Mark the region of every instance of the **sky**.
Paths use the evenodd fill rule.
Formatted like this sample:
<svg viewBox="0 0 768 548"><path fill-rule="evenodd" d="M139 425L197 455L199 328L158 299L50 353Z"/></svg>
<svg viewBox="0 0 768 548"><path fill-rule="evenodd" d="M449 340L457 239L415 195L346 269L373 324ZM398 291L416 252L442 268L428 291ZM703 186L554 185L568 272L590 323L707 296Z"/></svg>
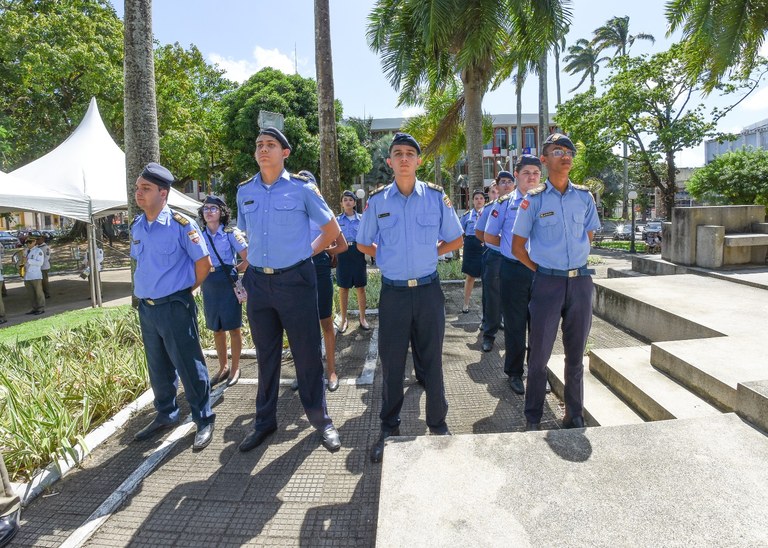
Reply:
<svg viewBox="0 0 768 548"><path fill-rule="evenodd" d="M314 4L312 0L284 0L280 2L259 0L153 0L153 32L161 44L178 42L185 47L195 44L208 61L219 65L230 79L241 82L265 66L270 66L288 73L298 72L302 76L315 78L314 53ZM374 0L330 0L331 33L335 95L342 103L345 116L384 118L418 114L420 109L397 105L397 94L382 71L379 57L369 49L366 38L367 18ZM614 16L630 16L630 34L647 33L657 38L655 44L639 39L631 49L632 55L665 51L680 35L666 36L665 0L606 2L602 0L572 0L572 27L566 38L566 48L580 38L592 39L592 31ZM745 126L768 117L768 78L763 80L761 87L722 120L718 127L721 131L738 132ZM509 82L485 96L483 110L491 114L513 114L515 109L514 86ZM677 158L679 167L696 167L704 164L704 144L679 154ZM535 76L527 81L523 96L523 112L537 112L538 85ZM563 71L560 76L563 101L586 88L586 83L574 93L568 93L581 79ZM551 58L549 72L549 95L550 113L554 113L556 100L554 62ZM711 97L701 99L707 107L728 105L728 101L719 101ZM119 16L123 16L123 1L111 0ZM609 75L605 66L597 75L598 82ZM768 41L761 53L768 56Z"/></svg>

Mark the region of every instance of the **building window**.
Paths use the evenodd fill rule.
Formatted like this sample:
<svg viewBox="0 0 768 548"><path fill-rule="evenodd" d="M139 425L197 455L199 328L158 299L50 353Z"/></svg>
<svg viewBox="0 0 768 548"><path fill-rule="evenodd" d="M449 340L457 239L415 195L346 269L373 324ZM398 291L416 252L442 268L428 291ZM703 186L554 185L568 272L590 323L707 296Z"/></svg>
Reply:
<svg viewBox="0 0 768 548"><path fill-rule="evenodd" d="M523 138L525 148L536 148L536 133L534 128L530 127L526 127L524 130L524 140Z"/></svg>
<svg viewBox="0 0 768 548"><path fill-rule="evenodd" d="M488 150L488 151L492 150L493 146L493 140L492 140L483 145L483 150Z"/></svg>
<svg viewBox="0 0 768 548"><path fill-rule="evenodd" d="M510 150L514 150L513 151L517 149L517 143L516 138L517 140L516 132L516 128L512 128L510 136Z"/></svg>
<svg viewBox="0 0 768 548"><path fill-rule="evenodd" d="M483 175L484 179L495 179L495 169L494 159L491 157L484 157L483 160Z"/></svg>
<svg viewBox="0 0 768 548"><path fill-rule="evenodd" d="M494 131L494 147L501 149L507 149L507 134L505 128L496 128Z"/></svg>

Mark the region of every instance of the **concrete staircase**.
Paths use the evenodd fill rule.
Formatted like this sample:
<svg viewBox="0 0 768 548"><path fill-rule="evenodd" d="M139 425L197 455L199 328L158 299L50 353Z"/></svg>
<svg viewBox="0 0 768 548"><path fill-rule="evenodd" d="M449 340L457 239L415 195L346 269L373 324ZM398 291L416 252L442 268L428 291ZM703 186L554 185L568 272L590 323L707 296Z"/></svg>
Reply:
<svg viewBox="0 0 768 548"><path fill-rule="evenodd" d="M635 334L650 345L634 347L593 350L589 352L589 366L584 375L585 420L589 426L603 426L662 420L712 417L723 412L734 412L768 433L768 359L766 355L765 320L768 316L768 291L755 284L746 285L699 275L678 275L613 278L595 281L594 311L596 315ZM556 394L563 396L563 356L553 356L548 365L550 382Z"/></svg>

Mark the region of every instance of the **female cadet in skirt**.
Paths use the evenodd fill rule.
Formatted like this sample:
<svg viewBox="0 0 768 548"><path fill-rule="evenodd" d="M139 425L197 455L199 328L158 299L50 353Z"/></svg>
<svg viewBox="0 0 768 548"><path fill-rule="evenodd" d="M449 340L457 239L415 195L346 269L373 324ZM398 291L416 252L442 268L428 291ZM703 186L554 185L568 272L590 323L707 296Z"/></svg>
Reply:
<svg viewBox="0 0 768 548"><path fill-rule="evenodd" d="M356 199L354 194L350 190L345 190L342 195L341 204L343 212L336 218L349 246L347 251L338 255L338 264L336 270L336 278L339 289L340 312L339 327L339 332L344 333L348 327L347 314L350 288L356 288L358 306L359 310L359 322L360 328L367 331L371 329L365 318L366 302L365 288L367 284L367 276L365 255L358 250L355 244L358 230L360 223L361 215L355 211Z"/></svg>
<svg viewBox="0 0 768 548"><path fill-rule="evenodd" d="M240 357L242 346L242 307L233 290L233 283L237 280L238 272L242 272L248 267L247 254L247 242L242 232L236 228L226 226L230 218L230 211L222 200L213 196L207 196L199 212L203 234L210 252L212 271L202 284L204 312L206 327L214 332L214 340L219 363L219 370L211 379L211 386L226 381L228 387L236 384L240 377ZM227 332L229 333L231 349L231 368L227 366ZM235 267L237 254L243 260Z"/></svg>
<svg viewBox="0 0 768 548"><path fill-rule="evenodd" d="M462 272L466 275L464 287L464 304L462 310L463 313L469 313L469 305L475 279L480 277L482 273L482 259L485 248L475 235L475 224L482 214L485 203L485 197L484 192L480 189L476 189L472 194L473 207L462 216L460 220L464 235L464 253L462 265Z"/></svg>

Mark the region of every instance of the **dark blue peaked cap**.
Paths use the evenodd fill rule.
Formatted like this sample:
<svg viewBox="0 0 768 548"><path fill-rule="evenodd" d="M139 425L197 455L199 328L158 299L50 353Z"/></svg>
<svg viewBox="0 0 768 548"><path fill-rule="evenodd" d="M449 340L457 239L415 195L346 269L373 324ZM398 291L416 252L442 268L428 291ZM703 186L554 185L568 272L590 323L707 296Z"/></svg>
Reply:
<svg viewBox="0 0 768 548"><path fill-rule="evenodd" d="M421 151L419 144L414 137L409 134L401 132L397 132L394 137L389 148L390 152L394 145L405 145L410 146L416 149L419 155Z"/></svg>
<svg viewBox="0 0 768 548"><path fill-rule="evenodd" d="M281 145L283 149L293 150L287 139L281 131L274 127L268 127L260 130L259 135L268 135L276 139Z"/></svg>
<svg viewBox="0 0 768 548"><path fill-rule="evenodd" d="M171 172L163 166L155 162L147 164L141 174L141 177L146 180L156 184L160 187L167 189L171 187L175 179Z"/></svg>

